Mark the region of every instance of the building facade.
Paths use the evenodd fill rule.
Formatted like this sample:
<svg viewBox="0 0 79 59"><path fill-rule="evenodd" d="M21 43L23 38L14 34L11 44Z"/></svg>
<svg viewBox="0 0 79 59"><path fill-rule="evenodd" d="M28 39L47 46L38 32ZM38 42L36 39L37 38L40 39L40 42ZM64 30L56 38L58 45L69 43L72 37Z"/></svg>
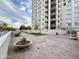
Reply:
<svg viewBox="0 0 79 59"><path fill-rule="evenodd" d="M56 0L32 0L32 25L33 29L42 30L47 30L56 29Z"/></svg>
<svg viewBox="0 0 79 59"><path fill-rule="evenodd" d="M45 21L45 4L44 0L32 0L32 23L33 27L32 25L33 29L41 30L45 30L45 24L46 26Z"/></svg>
<svg viewBox="0 0 79 59"><path fill-rule="evenodd" d="M58 12L58 14L62 14L58 16L59 23L60 23L59 27L65 29L66 29L70 30L68 29L73 30L78 30L79 28L79 0L57 0L59 1L58 4L58 5L61 4L60 8L59 6L58 9L62 9ZM59 19L60 19L60 20L59 21Z"/></svg>
<svg viewBox="0 0 79 59"><path fill-rule="evenodd" d="M33 24L36 24L37 29L42 30L49 30L58 28L65 29L79 29L79 0L32 0L33 6L32 4L33 9L32 7L33 11L32 9L33 15L32 19L33 25L34 28L36 26Z"/></svg>

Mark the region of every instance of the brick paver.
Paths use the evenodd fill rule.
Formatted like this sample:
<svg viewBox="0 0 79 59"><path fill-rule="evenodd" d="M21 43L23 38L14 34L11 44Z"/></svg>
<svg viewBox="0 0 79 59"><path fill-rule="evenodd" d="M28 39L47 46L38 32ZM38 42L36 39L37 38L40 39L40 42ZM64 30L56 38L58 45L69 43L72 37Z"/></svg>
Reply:
<svg viewBox="0 0 79 59"><path fill-rule="evenodd" d="M32 42L31 46L27 47L29 48L23 49L19 49L14 46L13 47L13 43L17 40L20 40L18 39L22 37L13 38L11 41L9 48L8 55L8 59L79 59L79 41L77 40L71 40L65 37L63 37L52 35L38 36L37 37L26 34L23 34L22 32L21 36L23 37L23 36L28 38L28 39L32 40Z"/></svg>

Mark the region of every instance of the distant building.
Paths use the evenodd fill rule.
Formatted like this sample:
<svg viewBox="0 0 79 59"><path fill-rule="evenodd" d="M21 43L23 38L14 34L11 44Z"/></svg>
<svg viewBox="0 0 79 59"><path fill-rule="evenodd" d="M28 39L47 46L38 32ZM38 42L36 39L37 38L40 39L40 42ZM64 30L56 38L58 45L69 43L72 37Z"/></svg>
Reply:
<svg viewBox="0 0 79 59"><path fill-rule="evenodd" d="M35 29L35 28L39 30L47 30L56 29L56 0L32 0L32 21L33 29Z"/></svg>
<svg viewBox="0 0 79 59"><path fill-rule="evenodd" d="M79 0L59 0L58 5L60 5L60 7L57 7L60 9L58 13L62 15L58 15L60 16L57 18L60 18L59 23L60 21L60 27L66 29L75 30L79 30Z"/></svg>

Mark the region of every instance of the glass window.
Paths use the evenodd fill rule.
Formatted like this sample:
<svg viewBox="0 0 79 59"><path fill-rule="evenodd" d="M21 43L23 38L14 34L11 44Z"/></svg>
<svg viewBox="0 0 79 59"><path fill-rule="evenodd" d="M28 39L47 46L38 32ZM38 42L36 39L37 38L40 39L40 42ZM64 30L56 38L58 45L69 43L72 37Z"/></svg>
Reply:
<svg viewBox="0 0 79 59"><path fill-rule="evenodd" d="M70 23L68 23L68 26L72 26L72 24Z"/></svg>
<svg viewBox="0 0 79 59"><path fill-rule="evenodd" d="M79 26L79 22L75 22L75 26Z"/></svg>

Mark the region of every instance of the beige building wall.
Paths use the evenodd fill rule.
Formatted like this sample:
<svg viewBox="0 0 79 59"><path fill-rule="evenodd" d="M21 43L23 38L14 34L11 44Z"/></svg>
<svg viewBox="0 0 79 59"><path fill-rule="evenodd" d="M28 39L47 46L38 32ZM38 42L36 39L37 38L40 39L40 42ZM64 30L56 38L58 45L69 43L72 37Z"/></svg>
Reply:
<svg viewBox="0 0 79 59"><path fill-rule="evenodd" d="M58 8L57 5L57 0L32 0L32 21L33 27L32 25L33 29L37 28L37 30L49 30L56 29L58 27L58 23L57 16L58 15L57 12L58 11L57 8Z"/></svg>

